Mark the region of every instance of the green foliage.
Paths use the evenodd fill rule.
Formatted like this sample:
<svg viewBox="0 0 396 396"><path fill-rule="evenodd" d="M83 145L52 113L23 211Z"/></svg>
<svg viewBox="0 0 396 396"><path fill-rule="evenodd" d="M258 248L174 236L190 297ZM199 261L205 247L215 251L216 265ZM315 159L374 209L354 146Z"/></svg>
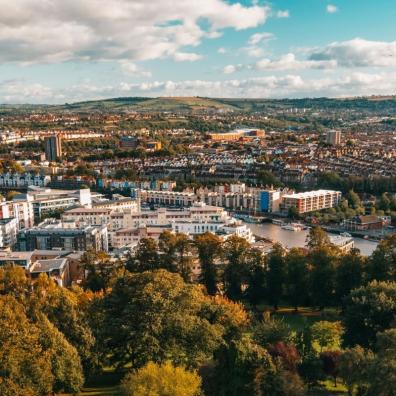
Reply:
<svg viewBox="0 0 396 396"><path fill-rule="evenodd" d="M285 254L284 250L280 244L276 244L271 251L267 257L267 264L268 268L267 279L267 294L269 302L277 309L280 301L283 296L283 290L286 278Z"/></svg>
<svg viewBox="0 0 396 396"><path fill-rule="evenodd" d="M239 236L234 235L226 240L223 247L226 264L224 271L224 282L226 295L233 300L241 300L243 293L242 287L246 283L248 274L248 264L250 249L250 245L245 238L237 237Z"/></svg>
<svg viewBox="0 0 396 396"><path fill-rule="evenodd" d="M154 239L150 238L142 238L139 242L134 255L130 259L127 265L128 270L132 272L136 272L153 271L161 268L161 263L158 252L158 244Z"/></svg>
<svg viewBox="0 0 396 396"><path fill-rule="evenodd" d="M380 242L370 258L368 271L371 279L382 281L396 281L396 234L392 234L381 241Z"/></svg>
<svg viewBox="0 0 396 396"><path fill-rule="evenodd" d="M340 322L318 321L312 325L310 330L313 349L318 352L322 352L324 350L339 350L341 346L341 338L343 333L343 329Z"/></svg>
<svg viewBox="0 0 396 396"><path fill-rule="evenodd" d="M366 261L364 257L360 255L359 251L356 249L354 249L342 256L336 268L336 297L339 304L343 304L343 300L347 297L352 290L359 287L363 283L363 279L365 271L365 267Z"/></svg>
<svg viewBox="0 0 396 396"><path fill-rule="evenodd" d="M10 388L17 394L36 395L49 394L53 388L54 377L49 359L50 355L43 347L40 342L40 329L27 317L24 307L13 296L0 296L0 388L1 394L12 394Z"/></svg>
<svg viewBox="0 0 396 396"><path fill-rule="evenodd" d="M309 297L309 276L308 259L305 250L296 248L292 248L286 256L286 293L289 301L296 309L307 302Z"/></svg>
<svg viewBox="0 0 396 396"><path fill-rule="evenodd" d="M214 295L217 291L217 285L219 277L219 272L217 266L217 261L221 258L223 251L222 242L221 238L214 234L208 232L195 237L195 244L198 252L198 256L201 268L201 274L200 279L201 283L205 285L207 291L210 295Z"/></svg>
<svg viewBox="0 0 396 396"><path fill-rule="evenodd" d="M133 367L140 367L151 361L159 363L169 360L178 365L196 366L211 355L213 350L219 345L224 329L221 325L209 322L204 316L202 310L206 300L201 288L185 283L179 275L160 270L161 271L127 274L118 280L111 291L93 307L99 314L95 329L103 358L111 364L121 367L131 363Z"/></svg>
<svg viewBox="0 0 396 396"><path fill-rule="evenodd" d="M344 322L345 331L344 340L345 344L352 346L358 344L365 347L375 345L376 339L376 334L389 328L396 314L396 283L392 282L381 282L373 281L366 286L363 286L352 291L346 300Z"/></svg>
<svg viewBox="0 0 396 396"><path fill-rule="evenodd" d="M126 396L198 396L202 393L200 389L201 383L201 379L195 371L188 371L182 367L175 367L168 361L162 364L158 364L150 362L141 368L126 375L122 383L122 394Z"/></svg>
<svg viewBox="0 0 396 396"><path fill-rule="evenodd" d="M37 325L40 330L40 342L51 364L51 370L54 377L53 392L60 392L77 393L82 387L84 382L83 371L79 355L76 349L69 343L65 337L45 316L41 314L38 319Z"/></svg>
<svg viewBox="0 0 396 396"><path fill-rule="evenodd" d="M253 329L253 337L256 343L257 343L266 349L270 344L271 345L281 342L287 343L292 343L294 337L291 329L283 320L270 318L272 319L261 320Z"/></svg>

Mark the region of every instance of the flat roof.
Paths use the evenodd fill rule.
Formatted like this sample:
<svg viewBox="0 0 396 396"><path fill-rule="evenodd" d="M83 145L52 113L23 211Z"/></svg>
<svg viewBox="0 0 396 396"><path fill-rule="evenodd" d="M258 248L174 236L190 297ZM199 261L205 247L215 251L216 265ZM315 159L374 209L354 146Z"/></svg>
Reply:
<svg viewBox="0 0 396 396"><path fill-rule="evenodd" d="M316 191L300 192L302 193L287 194L282 197L284 198L307 198L324 195L337 193L341 193L340 191L330 190L314 190Z"/></svg>

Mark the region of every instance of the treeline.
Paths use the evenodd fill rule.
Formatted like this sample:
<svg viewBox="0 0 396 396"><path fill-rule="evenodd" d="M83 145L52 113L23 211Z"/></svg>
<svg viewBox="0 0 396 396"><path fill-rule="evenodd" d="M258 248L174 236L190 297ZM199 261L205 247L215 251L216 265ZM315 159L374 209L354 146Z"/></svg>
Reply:
<svg viewBox="0 0 396 396"><path fill-rule="evenodd" d="M391 395L396 386L396 332L394 319L396 314L396 235L382 241L371 257L364 258L356 251L344 254L331 244L321 229L313 229L309 236L307 249L293 249L287 252L277 245L266 257L243 239L235 236L223 241L211 233L201 235L192 241L184 234L163 233L158 242L151 239L142 239L133 255L125 262L115 261L103 252L87 252L82 261L85 277L81 287L61 288L43 274L32 280L20 266L0 268L0 395L45 395L54 392L76 393L93 374L109 367L123 374L121 392L126 395L139 396L150 394L182 396L303 395L323 380L341 378L351 395ZM297 331L263 310L263 304L272 304L275 308L282 303L298 309L306 304L320 308L332 305L337 320L320 320Z"/></svg>
<svg viewBox="0 0 396 396"><path fill-rule="evenodd" d="M351 190L361 193L368 193L376 195L380 195L386 192L396 192L396 176L372 176L368 177L355 175L344 177L335 172L324 172L319 174L317 183L318 187L333 189L342 191L342 192L346 193Z"/></svg>

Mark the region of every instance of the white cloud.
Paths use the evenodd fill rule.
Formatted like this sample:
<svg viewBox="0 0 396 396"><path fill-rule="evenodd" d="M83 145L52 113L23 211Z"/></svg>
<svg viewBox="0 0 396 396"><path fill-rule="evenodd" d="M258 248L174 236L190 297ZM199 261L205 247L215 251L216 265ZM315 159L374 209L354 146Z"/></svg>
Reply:
<svg viewBox="0 0 396 396"><path fill-rule="evenodd" d="M330 60L298 60L293 53L289 53L281 56L278 60L262 59L256 63L255 67L259 70L266 70L281 71L290 70L313 69L331 69L337 67L337 62Z"/></svg>
<svg viewBox="0 0 396 396"><path fill-rule="evenodd" d="M289 18L290 16L289 10L278 10L276 14L277 18Z"/></svg>
<svg viewBox="0 0 396 396"><path fill-rule="evenodd" d="M136 77L143 77L148 78L146 77L151 77L151 72L140 69L135 63L123 60L125 61L119 61L122 70L124 74Z"/></svg>
<svg viewBox="0 0 396 396"><path fill-rule="evenodd" d="M240 49L240 51L244 52L250 57L256 57L256 58L264 56L265 52L265 45L271 40L275 38L275 34L268 32L264 32L260 33L256 33L250 36L247 43L248 45Z"/></svg>
<svg viewBox="0 0 396 396"><path fill-rule="evenodd" d="M12 80L0 82L0 103L59 103L124 96L197 96L220 97L269 98L302 97L319 97L323 96L336 97L373 95L389 95L395 93L394 88L396 84L396 72L388 73L362 73L354 72L339 76L329 76L317 78L306 78L296 74L289 74L282 76L270 76L242 79L230 79L223 81L193 80L181 81L157 81L137 83L130 83L124 82L113 86L109 85L98 86L89 81L84 83L59 90L52 89L44 85L24 81Z"/></svg>
<svg viewBox="0 0 396 396"><path fill-rule="evenodd" d="M223 47L221 47L216 51L220 54L226 54L227 52L227 50Z"/></svg>
<svg viewBox="0 0 396 396"><path fill-rule="evenodd" d="M274 38L274 34L269 32L265 32L261 33L256 33L250 36L248 43L250 45L256 45L265 41L266 41L270 40Z"/></svg>
<svg viewBox="0 0 396 396"><path fill-rule="evenodd" d="M225 74L231 74L237 72L235 71L240 71L246 69L250 69L250 66L248 65L239 64L237 65L228 65L224 67L223 72Z"/></svg>
<svg viewBox="0 0 396 396"><path fill-rule="evenodd" d="M326 9L327 13L333 14L334 13L338 12L338 7L332 4L328 4L330 5L327 5Z"/></svg>
<svg viewBox="0 0 396 396"><path fill-rule="evenodd" d="M281 56L277 59L264 58L257 61L253 67L247 65L232 69L229 65L228 68L228 74L248 68L254 68L258 70L275 71L293 71L307 69L332 70L342 68L363 68L396 67L396 41L390 42L369 41L358 38L352 40L332 43L322 48L311 48L298 51L305 55L305 59L297 59L295 53L288 53ZM242 49L252 56L262 56L264 51L260 46L249 46ZM249 41L253 42L257 39L254 34Z"/></svg>
<svg viewBox="0 0 396 396"><path fill-rule="evenodd" d="M396 67L396 41L390 42L370 41L358 38L352 40L332 43L323 48L312 49L309 58L311 61L336 61L339 67Z"/></svg>
<svg viewBox="0 0 396 396"><path fill-rule="evenodd" d="M265 22L270 12L268 6L231 4L224 0L200 0L178 1L169 2L161 0L114 0L110 1L100 0L48 0L44 1L30 0L13 0L2 7L0 15L0 63L11 62L33 63L48 62L59 62L73 60L115 60L124 59L132 62L169 57L190 60L194 56L176 55L185 53L184 48L199 45L202 39L219 37L222 29L231 28L238 30L257 27Z"/></svg>
<svg viewBox="0 0 396 396"><path fill-rule="evenodd" d="M173 59L178 62L183 61L189 61L191 62L196 61L202 59L202 56L198 54L194 53L181 52L177 52L173 55Z"/></svg>

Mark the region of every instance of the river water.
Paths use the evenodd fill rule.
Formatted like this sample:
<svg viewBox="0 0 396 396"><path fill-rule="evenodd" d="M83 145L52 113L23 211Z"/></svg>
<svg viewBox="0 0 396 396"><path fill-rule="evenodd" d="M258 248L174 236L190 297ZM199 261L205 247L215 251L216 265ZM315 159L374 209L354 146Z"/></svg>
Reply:
<svg viewBox="0 0 396 396"><path fill-rule="evenodd" d="M287 248L298 247L304 247L306 244L306 239L308 232L307 230L297 231L291 231L283 229L279 226L271 223L264 223L260 224L246 223L253 233L255 235L270 239L281 244ZM355 247L359 249L362 255L368 256L372 254L378 244L377 242L370 241L360 238L354 238L355 243Z"/></svg>

